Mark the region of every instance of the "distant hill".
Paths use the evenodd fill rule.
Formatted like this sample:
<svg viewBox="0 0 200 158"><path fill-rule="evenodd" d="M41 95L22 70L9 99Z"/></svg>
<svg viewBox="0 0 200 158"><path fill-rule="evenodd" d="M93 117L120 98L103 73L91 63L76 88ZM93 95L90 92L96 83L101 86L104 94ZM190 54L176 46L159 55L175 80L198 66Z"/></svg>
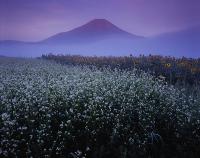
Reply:
<svg viewBox="0 0 200 158"><path fill-rule="evenodd" d="M198 26L185 29L180 31L167 33L159 35L152 37L144 37L132 34L125 31L116 26L110 22L104 19L95 19L85 24L70 31L59 33L41 41L35 42L6 41L0 41L0 55L15 56L30 56L34 57L43 54L53 53L58 54L73 54L105 56L106 55L121 56L133 54L133 55L146 54L150 54L169 55L179 57L185 56L188 57L200 57L200 27Z"/></svg>
<svg viewBox="0 0 200 158"><path fill-rule="evenodd" d="M196 27L193 27L185 29L180 31L167 33L156 36L148 39L145 43L149 43L145 45L150 46L158 51L165 53L163 54L167 53L171 55L183 56L194 57L200 57L200 26Z"/></svg>

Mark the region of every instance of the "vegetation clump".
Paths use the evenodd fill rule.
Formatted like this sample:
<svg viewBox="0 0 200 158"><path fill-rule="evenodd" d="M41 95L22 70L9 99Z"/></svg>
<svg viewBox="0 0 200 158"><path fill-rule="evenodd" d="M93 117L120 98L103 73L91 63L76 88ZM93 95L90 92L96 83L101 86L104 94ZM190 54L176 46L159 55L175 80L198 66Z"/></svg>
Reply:
<svg viewBox="0 0 200 158"><path fill-rule="evenodd" d="M101 70L93 66L77 66L63 65L53 62L37 59L0 58L0 156L5 157L72 157L101 158L106 157L121 158L164 157L185 157L198 158L200 154L200 102L199 98L188 95L182 90L177 89L165 83L165 81L155 78L151 75L145 72L137 73L133 70L126 70L103 68Z"/></svg>
<svg viewBox="0 0 200 158"><path fill-rule="evenodd" d="M104 56L99 57L93 56L68 55L57 55L49 54L47 55L42 55L43 60L44 59L53 60L60 63L71 65L90 65L98 67L98 68L107 67L114 69L116 68L124 70L131 70L135 69L142 70L151 74L157 77L162 76L171 84L175 85L192 86L194 86L191 88L195 88L195 87L200 85L200 59L195 59L182 57L182 58L167 57L155 55L151 55L147 56L141 55L139 57L129 56L123 56L119 57L111 56L110 57Z"/></svg>

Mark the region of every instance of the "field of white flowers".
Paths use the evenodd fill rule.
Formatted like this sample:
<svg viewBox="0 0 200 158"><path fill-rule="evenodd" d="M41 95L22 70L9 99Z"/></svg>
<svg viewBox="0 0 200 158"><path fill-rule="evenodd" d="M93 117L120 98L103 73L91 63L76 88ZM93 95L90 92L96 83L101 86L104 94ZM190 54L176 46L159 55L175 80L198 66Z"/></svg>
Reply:
<svg viewBox="0 0 200 158"><path fill-rule="evenodd" d="M110 69L99 70L94 67L61 65L53 62L45 61L38 59L28 59L8 58L0 57L0 64L0 156L3 157L93 157L103 158L104 157L117 157L121 158L136 157L146 157L150 156L155 157L160 154L166 157L198 157L200 153L199 149L200 145L200 99L196 97L185 95L184 90L178 90L163 81L157 79L146 73L137 73L133 71L108 70Z"/></svg>

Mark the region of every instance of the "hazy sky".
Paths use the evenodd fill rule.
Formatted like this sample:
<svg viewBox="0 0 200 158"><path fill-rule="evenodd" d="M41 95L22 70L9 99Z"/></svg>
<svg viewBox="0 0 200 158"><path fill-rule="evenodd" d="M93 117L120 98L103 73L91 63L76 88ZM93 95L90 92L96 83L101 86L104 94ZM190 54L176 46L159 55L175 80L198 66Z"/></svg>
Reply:
<svg viewBox="0 0 200 158"><path fill-rule="evenodd" d="M68 31L89 21L96 18L105 18L121 28L134 34L148 36L181 29L192 26L200 25L200 0L0 0L0 40L10 39L14 40L35 41L43 39L59 32Z"/></svg>

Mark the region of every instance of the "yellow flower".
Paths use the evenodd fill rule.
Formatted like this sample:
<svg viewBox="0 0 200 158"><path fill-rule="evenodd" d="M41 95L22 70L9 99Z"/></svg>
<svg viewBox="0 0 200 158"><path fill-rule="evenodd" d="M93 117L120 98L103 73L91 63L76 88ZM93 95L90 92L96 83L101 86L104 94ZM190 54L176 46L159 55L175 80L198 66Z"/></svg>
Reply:
<svg viewBox="0 0 200 158"><path fill-rule="evenodd" d="M171 63L169 63L165 64L166 69L167 68L170 68L171 67Z"/></svg>
<svg viewBox="0 0 200 158"><path fill-rule="evenodd" d="M198 72L198 69L196 68L191 68L191 73L194 74Z"/></svg>

